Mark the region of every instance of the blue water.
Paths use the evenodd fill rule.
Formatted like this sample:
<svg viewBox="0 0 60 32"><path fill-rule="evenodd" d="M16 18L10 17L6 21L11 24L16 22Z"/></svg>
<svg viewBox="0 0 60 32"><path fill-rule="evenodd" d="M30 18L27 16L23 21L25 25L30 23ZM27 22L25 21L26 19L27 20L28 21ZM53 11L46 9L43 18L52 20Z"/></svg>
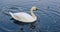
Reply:
<svg viewBox="0 0 60 32"><path fill-rule="evenodd" d="M60 32L60 0L0 0L0 32ZM36 22L32 23L21 23L13 19L12 18L9 14L8 12L14 12L12 13L17 12L21 12L21 11L29 13L29 11L32 6L35 6L39 8L38 12L35 12L35 13L38 18Z"/></svg>

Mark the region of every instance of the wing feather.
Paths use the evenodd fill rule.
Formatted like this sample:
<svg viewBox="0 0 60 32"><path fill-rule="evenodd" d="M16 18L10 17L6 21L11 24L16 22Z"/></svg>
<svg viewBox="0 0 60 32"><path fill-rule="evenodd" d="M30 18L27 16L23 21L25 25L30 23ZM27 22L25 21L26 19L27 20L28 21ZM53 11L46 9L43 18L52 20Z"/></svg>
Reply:
<svg viewBox="0 0 60 32"><path fill-rule="evenodd" d="M15 16L17 20L28 22L26 21L32 21L33 19L33 17L27 13L14 13Z"/></svg>

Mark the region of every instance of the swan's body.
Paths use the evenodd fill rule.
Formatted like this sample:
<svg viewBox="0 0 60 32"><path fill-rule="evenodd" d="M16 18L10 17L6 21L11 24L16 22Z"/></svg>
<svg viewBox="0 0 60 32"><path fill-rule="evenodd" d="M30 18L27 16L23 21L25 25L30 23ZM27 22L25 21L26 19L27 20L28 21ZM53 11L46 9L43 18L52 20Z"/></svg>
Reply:
<svg viewBox="0 0 60 32"><path fill-rule="evenodd" d="M36 7L32 7L30 13L31 11L31 15L27 13L23 12L13 13L9 12L12 17L17 20L23 22L33 22L37 20L37 17L34 15L33 10L36 10Z"/></svg>

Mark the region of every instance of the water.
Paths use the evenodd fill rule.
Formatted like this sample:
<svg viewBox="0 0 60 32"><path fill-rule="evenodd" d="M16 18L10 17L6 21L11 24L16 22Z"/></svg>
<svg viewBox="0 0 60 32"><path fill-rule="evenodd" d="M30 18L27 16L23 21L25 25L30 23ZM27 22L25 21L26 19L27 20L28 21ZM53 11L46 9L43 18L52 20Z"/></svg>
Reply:
<svg viewBox="0 0 60 32"><path fill-rule="evenodd" d="M60 0L24 0L26 1L22 0L0 0L0 32L60 32ZM14 12L12 13L16 12L20 12L23 11L29 13L29 11L32 6L36 6L40 9L38 10L40 11L36 12L35 13L38 18L38 20L36 22L32 23L22 23L15 21L17 20L12 19L12 18L9 14L8 12Z"/></svg>

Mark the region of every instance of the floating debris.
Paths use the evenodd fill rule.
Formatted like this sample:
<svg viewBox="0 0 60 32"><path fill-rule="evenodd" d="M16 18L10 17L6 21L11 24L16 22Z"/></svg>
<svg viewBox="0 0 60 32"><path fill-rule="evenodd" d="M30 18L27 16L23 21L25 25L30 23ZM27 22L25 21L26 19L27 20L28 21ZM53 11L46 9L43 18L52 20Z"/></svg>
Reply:
<svg viewBox="0 0 60 32"><path fill-rule="evenodd" d="M21 30L19 31L24 32L24 29L22 28L19 29Z"/></svg>
<svg viewBox="0 0 60 32"><path fill-rule="evenodd" d="M23 28L19 29L22 30L23 30Z"/></svg>

